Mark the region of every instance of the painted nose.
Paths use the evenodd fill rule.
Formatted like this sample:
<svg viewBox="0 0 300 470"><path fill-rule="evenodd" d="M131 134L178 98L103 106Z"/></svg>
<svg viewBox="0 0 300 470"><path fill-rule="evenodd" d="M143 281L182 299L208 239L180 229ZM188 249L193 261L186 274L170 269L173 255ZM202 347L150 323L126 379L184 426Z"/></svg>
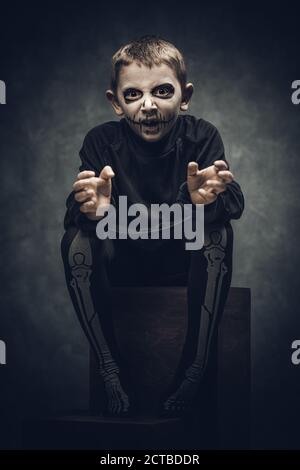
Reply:
<svg viewBox="0 0 300 470"><path fill-rule="evenodd" d="M143 106L142 104L142 109L145 111L150 111L148 110L156 109L156 106L148 96L144 101Z"/></svg>

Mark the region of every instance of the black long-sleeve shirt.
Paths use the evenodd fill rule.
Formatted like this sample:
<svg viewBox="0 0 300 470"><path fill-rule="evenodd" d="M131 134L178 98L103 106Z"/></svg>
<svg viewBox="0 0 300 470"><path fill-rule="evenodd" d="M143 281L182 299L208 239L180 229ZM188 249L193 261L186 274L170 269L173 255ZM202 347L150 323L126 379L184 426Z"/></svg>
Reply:
<svg viewBox="0 0 300 470"><path fill-rule="evenodd" d="M124 118L119 121L110 121L94 127L86 136L79 154L82 162L79 170L93 170L97 177L104 166L110 165L116 175L112 180L112 201L116 206L119 195L126 195L128 204L142 203L148 206L152 203L160 204L165 203L170 205L174 203L192 204L186 183L188 162L196 161L201 169L208 167L216 160L225 160L229 166L224 154L224 146L218 130L210 123L203 119L198 119L190 115L179 115L175 124L168 134L161 141L148 143L134 133ZM205 206L205 224L227 221L240 218L244 208L244 198L239 184L234 181L226 185L228 190L218 195L216 201ZM65 230L72 224L84 230L95 230L97 222L89 220L79 209L81 205L74 198L74 191L67 198L67 210L64 221Z"/></svg>

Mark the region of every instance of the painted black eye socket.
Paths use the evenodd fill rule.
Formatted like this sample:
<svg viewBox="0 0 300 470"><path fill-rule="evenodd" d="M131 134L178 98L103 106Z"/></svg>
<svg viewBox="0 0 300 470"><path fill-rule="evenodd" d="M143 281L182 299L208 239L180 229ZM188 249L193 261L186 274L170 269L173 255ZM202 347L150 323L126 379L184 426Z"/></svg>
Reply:
<svg viewBox="0 0 300 470"><path fill-rule="evenodd" d="M129 101L132 101L138 99L142 96L142 93L139 91L135 89L129 89L124 92L124 98Z"/></svg>
<svg viewBox="0 0 300 470"><path fill-rule="evenodd" d="M154 95L159 97L162 98L167 98L171 97L174 93L174 87L170 85L162 85L158 87L153 91L153 93Z"/></svg>
<svg viewBox="0 0 300 470"><path fill-rule="evenodd" d="M163 99L172 97L175 91L173 86L168 84L164 84L166 85L160 85L153 90L152 93L153 95ZM142 92L136 89L127 89L124 93L124 99L127 101L134 101L141 98L142 96Z"/></svg>

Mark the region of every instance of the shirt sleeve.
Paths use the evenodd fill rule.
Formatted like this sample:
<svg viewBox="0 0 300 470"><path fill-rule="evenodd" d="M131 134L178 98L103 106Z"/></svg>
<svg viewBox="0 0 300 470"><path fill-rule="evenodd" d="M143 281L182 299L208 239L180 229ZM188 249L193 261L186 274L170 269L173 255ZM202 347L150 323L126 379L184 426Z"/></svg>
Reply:
<svg viewBox="0 0 300 470"><path fill-rule="evenodd" d="M239 184L235 180L227 185L227 189L218 195L216 200L213 203L205 205L204 210L205 223L209 224L210 223L220 222L224 223L232 219L239 219L241 216L244 209L244 198ZM220 135L216 128L214 128L205 141L199 146L195 160L198 163L200 170L212 165L215 160L222 160L226 162L229 170L229 164L225 157L224 146ZM179 187L179 192L177 198L177 202L185 204L187 203L192 204L186 181Z"/></svg>
<svg viewBox="0 0 300 470"><path fill-rule="evenodd" d="M93 221L89 219L85 214L80 211L80 203L76 201L74 197L75 193L73 190L68 196L66 201L66 205L67 209L64 219L64 228L67 229L71 226L75 226L85 231L91 231L96 230L97 221ZM101 164L96 154L90 134L88 134L85 138L81 149L79 153L81 164L79 168L79 172L86 170L94 171L96 175L100 173L101 169Z"/></svg>

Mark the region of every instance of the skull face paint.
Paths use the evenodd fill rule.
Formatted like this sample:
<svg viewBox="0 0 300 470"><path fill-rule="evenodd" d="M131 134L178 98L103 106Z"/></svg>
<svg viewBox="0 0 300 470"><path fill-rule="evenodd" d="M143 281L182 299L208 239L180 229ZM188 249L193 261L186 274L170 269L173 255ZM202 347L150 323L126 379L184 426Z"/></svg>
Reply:
<svg viewBox="0 0 300 470"><path fill-rule="evenodd" d="M144 140L150 142L156 142L163 138L171 129L175 123L181 107L182 101L182 93L181 86L173 70L167 64L154 65L150 68L144 65L134 62L127 66L123 66L120 72L117 91L117 107L114 108L119 116L124 116L133 131Z"/></svg>
<svg viewBox="0 0 300 470"><path fill-rule="evenodd" d="M146 118L137 118L136 114L132 117L124 115L126 119L132 129L140 136L144 139L143 133L149 136L155 136L160 133L163 129L168 128L167 132L163 133L160 138L169 131L176 120L176 115L167 116L163 116L159 111L157 114L152 117Z"/></svg>

